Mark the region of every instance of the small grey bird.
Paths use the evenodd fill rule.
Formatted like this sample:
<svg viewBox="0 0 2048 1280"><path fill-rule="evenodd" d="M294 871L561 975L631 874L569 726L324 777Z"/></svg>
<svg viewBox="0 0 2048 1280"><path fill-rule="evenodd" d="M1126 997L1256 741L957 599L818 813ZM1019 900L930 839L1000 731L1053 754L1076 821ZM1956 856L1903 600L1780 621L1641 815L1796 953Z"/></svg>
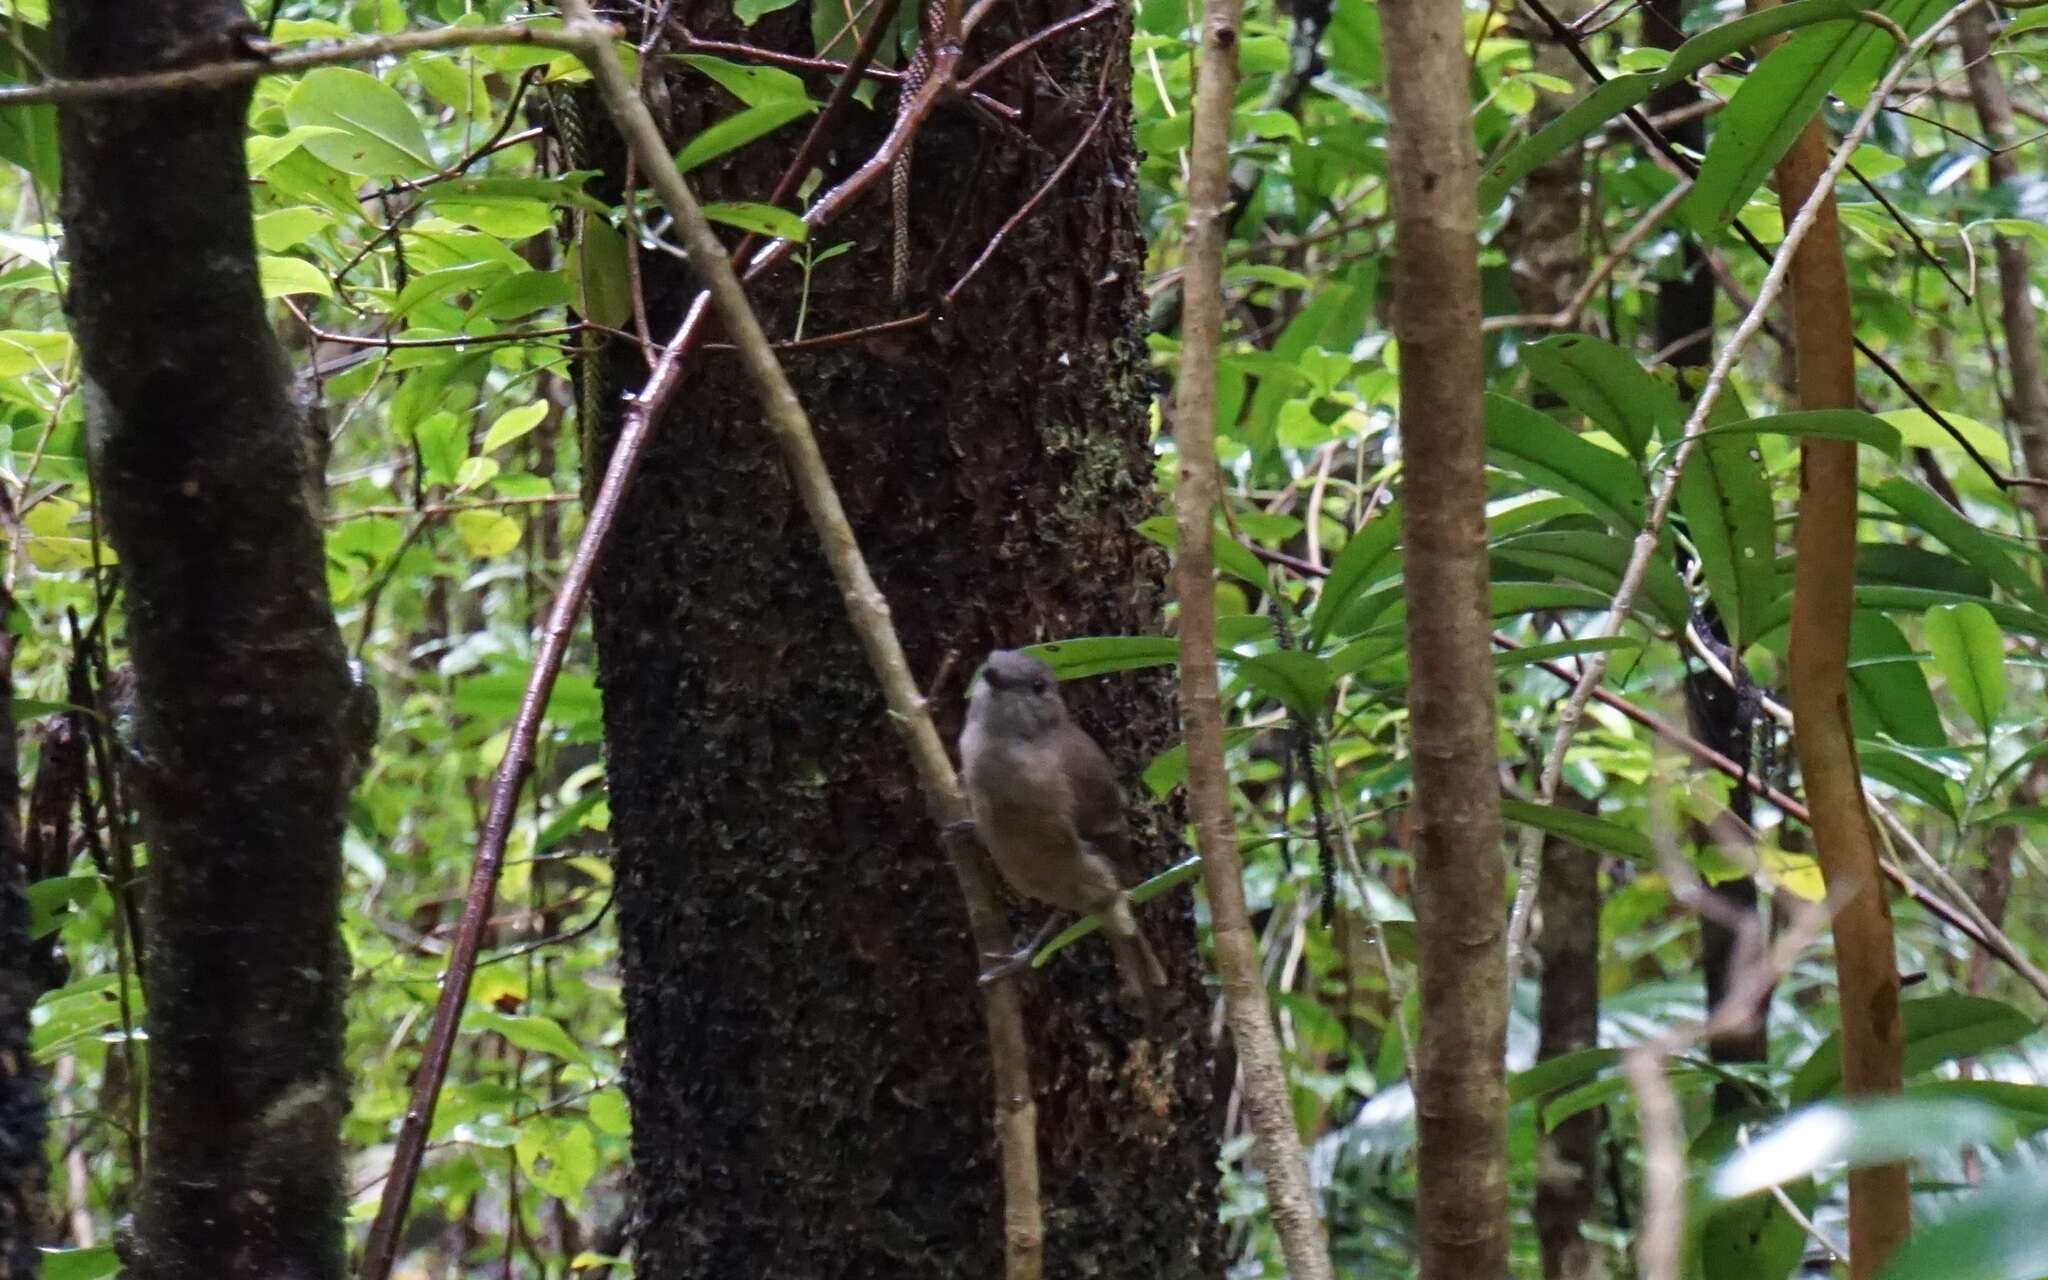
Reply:
<svg viewBox="0 0 2048 1280"><path fill-rule="evenodd" d="M1166 985L1166 973L1139 929L1116 867L1125 855L1128 841L1121 790L1112 764L1097 743L1068 717L1052 671L1041 661L1018 651L991 652L973 693L959 745L975 832L1010 885L1022 895L1078 914L1097 914L1114 951L1123 992L1137 998ZM1051 919L1030 945L981 977L990 982L1022 966L1051 929Z"/></svg>

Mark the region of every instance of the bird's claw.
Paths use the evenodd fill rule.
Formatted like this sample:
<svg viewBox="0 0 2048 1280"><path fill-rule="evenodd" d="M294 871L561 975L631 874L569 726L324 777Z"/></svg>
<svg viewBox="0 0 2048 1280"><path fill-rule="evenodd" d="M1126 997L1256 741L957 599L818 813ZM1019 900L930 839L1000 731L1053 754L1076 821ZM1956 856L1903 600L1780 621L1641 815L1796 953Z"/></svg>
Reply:
<svg viewBox="0 0 2048 1280"><path fill-rule="evenodd" d="M978 985L986 987L1029 968L1036 947L1026 947L1012 954L984 953L983 959L995 962L978 976Z"/></svg>
<svg viewBox="0 0 2048 1280"><path fill-rule="evenodd" d="M949 839L973 836L976 832L976 824L972 818L967 818L948 823L942 830L942 835Z"/></svg>

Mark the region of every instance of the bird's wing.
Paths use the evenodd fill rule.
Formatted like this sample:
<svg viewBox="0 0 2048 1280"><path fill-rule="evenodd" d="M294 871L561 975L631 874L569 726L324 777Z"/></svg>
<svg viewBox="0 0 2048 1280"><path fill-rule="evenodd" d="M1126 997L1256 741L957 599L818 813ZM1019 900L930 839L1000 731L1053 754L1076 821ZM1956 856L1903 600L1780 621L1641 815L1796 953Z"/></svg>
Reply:
<svg viewBox="0 0 2048 1280"><path fill-rule="evenodd" d="M1128 833L1124 815L1124 797L1113 764L1095 741L1079 727L1068 725L1067 730L1076 741L1063 745L1063 755L1068 760L1073 793L1075 828L1080 837L1119 867L1127 854Z"/></svg>

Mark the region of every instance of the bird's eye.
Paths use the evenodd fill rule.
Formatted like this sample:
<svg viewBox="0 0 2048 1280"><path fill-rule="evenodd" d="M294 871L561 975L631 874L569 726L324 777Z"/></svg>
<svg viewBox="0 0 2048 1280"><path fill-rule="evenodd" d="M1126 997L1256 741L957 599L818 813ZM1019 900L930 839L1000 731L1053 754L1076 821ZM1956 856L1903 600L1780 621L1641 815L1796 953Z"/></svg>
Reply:
<svg viewBox="0 0 2048 1280"><path fill-rule="evenodd" d="M1049 684L1045 677L1041 676L1033 677L1032 686L1035 693L1042 694L1047 692L1049 688Z"/></svg>

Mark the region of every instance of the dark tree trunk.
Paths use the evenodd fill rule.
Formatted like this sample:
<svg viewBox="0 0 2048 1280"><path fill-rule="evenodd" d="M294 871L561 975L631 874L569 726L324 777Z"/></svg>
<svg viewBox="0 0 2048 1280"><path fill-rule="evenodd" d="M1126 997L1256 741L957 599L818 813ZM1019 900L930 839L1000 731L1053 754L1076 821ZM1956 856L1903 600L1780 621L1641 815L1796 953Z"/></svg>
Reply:
<svg viewBox="0 0 2048 1280"><path fill-rule="evenodd" d="M1689 399L1711 358L1716 286L1697 240L1681 230L1682 251L1677 276L1658 282L1654 340L1668 365L1681 371L1681 393ZM1713 885L1707 890L1719 906L1701 917L1701 966L1708 1008L1717 1008L1743 965L1756 957L1759 897L1754 877L1742 876ZM1709 669L1691 670L1685 681L1689 727L1701 741L1748 768L1752 758L1752 717L1735 691ZM1712 1060L1732 1063L1765 1061L1768 1048L1767 1002L1754 1020L1740 1031L1716 1037L1708 1046ZM1684 0L1652 0L1643 17L1643 37L1653 47L1676 50L1683 42ZM1649 103L1654 113L1682 111L1700 101L1699 86L1685 79L1660 91ZM1735 839L1750 826L1754 804L1747 789L1736 787L1731 792L1730 811L1739 822L1718 834ZM1723 1081L1715 1085L1715 1112L1724 1115L1751 1106L1754 1099L1739 1087ZM1704 147L1704 121L1692 118L1664 131L1675 144L1696 152ZM1706 617L1708 636L1726 641L1711 613ZM1741 670L1740 654L1726 664L1731 671ZM1694 833L1697 840L1706 841L1711 835L1704 827Z"/></svg>
<svg viewBox="0 0 2048 1280"><path fill-rule="evenodd" d="M37 975L45 970L29 937L29 910L24 892L28 879L19 817L21 792L12 703L0 707L0 1280L31 1280L39 1274L38 1238L47 1168L43 1146L48 1124L41 1075L30 1050L29 1012L44 989ZM14 635L0 627L0 688L11 692L13 684ZM0 611L12 612L12 595L0 586Z"/></svg>
<svg viewBox="0 0 2048 1280"><path fill-rule="evenodd" d="M339 842L349 759L344 730L355 700L326 588L318 527L307 494L318 487L303 408L294 403L258 287L243 148L247 88L127 98L60 113L64 221L74 267L67 302L81 354L100 512L119 556L136 688L138 806L150 855L146 981L150 1121L130 1274L149 1280L236 1276L325 1280L343 1271L338 1125L348 1103L341 1058L346 961L338 941ZM54 9L61 74L92 78L237 57L252 28L238 0L73 3Z"/></svg>
<svg viewBox="0 0 2048 1280"><path fill-rule="evenodd" d="M650 1277L991 1276L1001 1271L1002 1216L989 1110L989 1066L962 903L811 532L735 361L700 354L652 447L597 585L596 627L606 711L640 1207L636 1267ZM1125 31L1107 21L1055 40L1000 72L988 89L1023 110L1022 131L992 131L965 108L944 106L918 136L912 188L909 311L930 304L1048 176L1094 116L1103 83L1116 105L1053 196L1019 226L938 325L788 357L855 528L947 736L958 733L965 682L988 648L1090 634L1159 632L1163 558L1132 531L1153 509ZM1140 919L1176 981L1163 1016L1151 1025L1118 1007L1109 949L1089 938L1024 980L1040 1129L1048 1275L1191 1277L1216 1275L1211 1050L1187 896L1141 908ZM1176 845L1163 814L1140 804L1139 772L1174 736L1165 681L1129 675L1071 687L1068 701L1127 776L1139 876L1166 865ZM890 318L887 183L814 242L856 244L814 278L806 337ZM704 199L759 200L772 188L801 131L795 128L691 175ZM809 53L803 9L775 13L741 35L721 2L676 7L691 29ZM870 154L895 111L886 91L873 112L853 107L817 160L834 182ZM1073 7L1031 0L1000 9L969 43L968 65ZM677 140L733 110L724 93L687 71L672 79ZM670 333L692 289L660 254L641 257L656 335ZM792 334L800 276L785 266L750 290L771 338ZM637 387L645 367L613 348L605 385ZM1020 932L1041 917L1036 907L1012 913Z"/></svg>

